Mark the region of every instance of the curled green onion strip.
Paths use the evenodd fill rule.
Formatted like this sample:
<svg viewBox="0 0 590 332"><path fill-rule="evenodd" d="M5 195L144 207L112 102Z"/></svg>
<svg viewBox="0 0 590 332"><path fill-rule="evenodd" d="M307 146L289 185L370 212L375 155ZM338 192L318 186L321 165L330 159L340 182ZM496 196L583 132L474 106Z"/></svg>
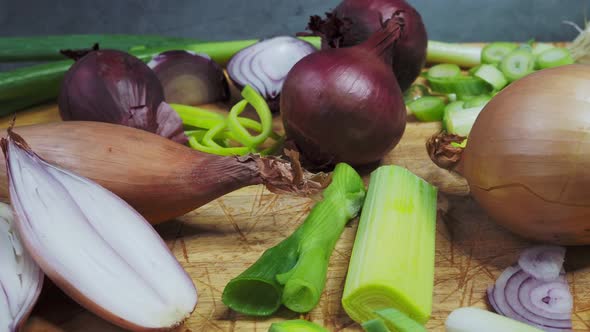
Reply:
<svg viewBox="0 0 590 332"><path fill-rule="evenodd" d="M225 156L234 155L244 155L250 153L259 153L265 155L276 153L284 143L284 138L272 130L272 115L265 100L250 86L246 86L242 91L243 100L234 105L227 116L201 108L177 104L170 105L180 116L185 126L191 129L184 132L189 138L189 144L192 148L203 152ZM239 116L245 109L248 104L252 104L261 122ZM269 138L275 141L272 146L262 150L258 147ZM258 134L252 135L250 131Z"/></svg>

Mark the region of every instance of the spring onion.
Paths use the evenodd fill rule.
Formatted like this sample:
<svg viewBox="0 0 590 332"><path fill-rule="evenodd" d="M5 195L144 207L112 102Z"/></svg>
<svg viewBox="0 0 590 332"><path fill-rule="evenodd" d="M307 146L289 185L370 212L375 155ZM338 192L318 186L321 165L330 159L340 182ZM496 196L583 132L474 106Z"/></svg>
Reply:
<svg viewBox="0 0 590 332"><path fill-rule="evenodd" d="M533 55L537 56L538 55L548 50L555 48L556 47L552 44L548 43L537 43L533 46L532 51Z"/></svg>
<svg viewBox="0 0 590 332"><path fill-rule="evenodd" d="M375 310L392 307L399 310L420 323L426 322L431 314L434 273L434 253L437 189L403 167L389 165L380 167L372 172L366 202L363 209L354 245L344 289L342 303L345 310L352 319L358 322L363 322L377 317Z"/></svg>
<svg viewBox="0 0 590 332"><path fill-rule="evenodd" d="M414 115L418 120L423 122L434 121L438 121L442 120L444 112L445 106L445 102L441 98L433 96L426 96L410 102L407 106Z"/></svg>
<svg viewBox="0 0 590 332"><path fill-rule="evenodd" d="M482 47L481 46L442 42L438 41L432 41L428 41L427 52L427 63L449 63L456 64L463 67L471 67L479 65L482 51Z"/></svg>
<svg viewBox="0 0 590 332"><path fill-rule="evenodd" d="M295 320L291 320L272 323L268 331L269 332L328 332L328 330L312 322L306 320L299 319Z"/></svg>
<svg viewBox="0 0 590 332"><path fill-rule="evenodd" d="M492 86L496 90L500 90L505 87L508 83L508 81L502 72L494 65L485 64L480 66L473 72L473 76L480 78Z"/></svg>
<svg viewBox="0 0 590 332"><path fill-rule="evenodd" d="M449 332L510 332L542 332L542 330L509 318L480 309L471 307L465 307L454 310L448 317L445 323L446 331Z"/></svg>
<svg viewBox="0 0 590 332"><path fill-rule="evenodd" d="M536 58L536 67L539 69L543 69L555 67L575 63L569 50L565 48L553 48L540 53Z"/></svg>
<svg viewBox="0 0 590 332"><path fill-rule="evenodd" d="M444 116L444 126L448 133L463 136L467 136L471 130L475 121L482 110L484 106L474 107L460 110L458 109L447 109Z"/></svg>
<svg viewBox="0 0 590 332"><path fill-rule="evenodd" d="M511 82L519 79L533 72L535 64L535 58L533 54L528 50L522 49L518 49L505 56L499 64L499 68L507 79Z"/></svg>
<svg viewBox="0 0 590 332"><path fill-rule="evenodd" d="M518 47L517 43L503 42L495 42L487 45L483 48L481 55L481 62L485 64L499 64L505 56L517 49Z"/></svg>
<svg viewBox="0 0 590 332"><path fill-rule="evenodd" d="M323 192L323 200L316 204L302 225L290 236L275 246L265 251L253 265L226 285L222 297L223 302L233 310L249 315L264 316L274 313L282 304L291 310L298 312L307 312L315 307L325 286L328 262L334 247L346 223L357 215L364 200L365 190L362 179L354 169L347 164L341 163L336 166L332 176L332 182Z"/></svg>
<svg viewBox="0 0 590 332"><path fill-rule="evenodd" d="M427 75L427 79L449 79L457 77L461 75L461 70L458 65L445 63L446 64L440 64L433 66L428 70Z"/></svg>

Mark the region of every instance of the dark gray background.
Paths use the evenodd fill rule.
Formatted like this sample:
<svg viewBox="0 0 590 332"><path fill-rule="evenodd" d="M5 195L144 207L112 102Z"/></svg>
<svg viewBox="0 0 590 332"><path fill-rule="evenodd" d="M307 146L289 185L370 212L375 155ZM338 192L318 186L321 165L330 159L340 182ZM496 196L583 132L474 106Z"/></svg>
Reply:
<svg viewBox="0 0 590 332"><path fill-rule="evenodd" d="M158 34L221 40L263 37L280 34L292 34L304 29L309 15L323 13L338 4L339 0L182 0L175 1L137 0L62 0L29 1L25 0L0 0L0 36L8 36L77 33L137 33ZM562 20L570 20L582 25L586 14L590 9L590 0L409 0L421 12L431 39L460 42L503 40L524 41L533 38L542 41L569 40L576 36L575 29L562 24Z"/></svg>

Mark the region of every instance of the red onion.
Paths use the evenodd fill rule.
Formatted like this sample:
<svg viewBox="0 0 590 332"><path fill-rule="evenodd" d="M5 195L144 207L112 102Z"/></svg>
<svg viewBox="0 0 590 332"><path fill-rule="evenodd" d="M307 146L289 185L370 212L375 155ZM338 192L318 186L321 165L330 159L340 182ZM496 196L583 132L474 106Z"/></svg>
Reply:
<svg viewBox="0 0 590 332"><path fill-rule="evenodd" d="M228 83L221 67L216 63L206 54L197 54L193 52L181 50L163 52L156 56L147 64L154 72L160 81L164 89L165 100L169 103L174 103L188 105L199 105L216 102L227 101L230 97Z"/></svg>
<svg viewBox="0 0 590 332"><path fill-rule="evenodd" d="M318 16L313 16L308 27L313 32L324 37L325 41L322 47L347 47L356 45L368 39L370 35L381 28L383 18L391 17L395 12L400 11L405 23L404 32L399 41L388 50L388 57L398 81L400 87L403 92L413 83L420 73L426 61L427 47L427 33L421 17L414 7L403 0L343 0L331 13L327 14L327 19L323 20Z"/></svg>
<svg viewBox="0 0 590 332"><path fill-rule="evenodd" d="M0 323L0 331L16 332L20 330L38 298L42 287L44 277L43 273L27 251L23 249L20 238L17 233L14 227L14 220L10 206L0 202Z"/></svg>
<svg viewBox="0 0 590 332"><path fill-rule="evenodd" d="M343 162L358 166L378 161L399 142L405 129L406 121L406 112L401 91L392 72L383 60L384 53L399 37L404 26L401 18L396 15L385 24L384 28L376 32L365 42L353 47L337 49L326 49L309 55L297 63L289 73L283 87L281 101L281 111L286 132L288 138L294 141L306 159L316 166L321 166Z"/></svg>
<svg viewBox="0 0 590 332"><path fill-rule="evenodd" d="M270 109L273 111L279 111L279 96L285 79L288 73L295 64L304 57L316 51L312 45L302 40L293 37L285 36L280 36L263 40L236 53L229 62L227 66L228 75L239 88L249 85L253 88L266 99Z"/></svg>
<svg viewBox="0 0 590 332"><path fill-rule="evenodd" d="M523 322L549 332L568 331L572 329L571 315L573 304L573 300L562 268L563 260L561 255L565 253L565 248L555 247L540 246L531 248L523 252L519 260L519 265L510 267L503 272L494 285L488 289L488 300L496 312L503 315ZM546 280L538 279L534 275L541 275ZM533 275L526 271L533 271ZM556 276L553 271L557 271ZM549 276L554 276L550 280Z"/></svg>
<svg viewBox="0 0 590 332"><path fill-rule="evenodd" d="M124 328L135 330L161 330L173 328L183 322L194 309L197 299L196 289L191 279L176 260L164 242L144 218L120 198L94 182L46 162L32 152L24 140L9 129L9 139L2 138L1 144L6 160L10 197L15 213L15 224L26 250L49 278L67 294L90 311Z"/></svg>
<svg viewBox="0 0 590 332"><path fill-rule="evenodd" d="M162 86L157 77L147 65L135 57L124 52L113 50L95 50L89 52L78 59L65 75L58 100L60 114L63 120L68 121L72 120L105 122L119 124L156 133L182 143L187 140L184 134L180 117L164 101L164 92Z"/></svg>

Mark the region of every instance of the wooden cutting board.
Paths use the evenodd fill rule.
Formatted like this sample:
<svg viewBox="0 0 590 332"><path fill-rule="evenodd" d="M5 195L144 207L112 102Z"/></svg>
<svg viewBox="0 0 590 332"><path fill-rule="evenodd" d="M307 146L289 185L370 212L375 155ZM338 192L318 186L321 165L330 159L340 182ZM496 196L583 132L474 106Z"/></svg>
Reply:
<svg viewBox="0 0 590 332"><path fill-rule="evenodd" d="M292 232L303 220L314 203L311 199L272 194L260 186L251 186L226 195L178 219L156 227L174 254L191 276L198 289L199 301L194 313L178 331L266 331L273 321L302 317L320 324L332 331L361 331L360 326L347 317L340 304L342 290L358 221L354 220L346 228L330 260L327 284L319 305L312 312L301 316L284 310L267 319L246 317L231 311L221 302L221 294L226 283L253 263L264 250L276 244ZM467 194L468 188L464 180L438 168L428 159L424 145L426 139L439 130L439 124L409 122L401 143L383 160L383 164L397 164L405 167L440 188L439 208L436 239L436 269L432 318L427 325L429 331L444 331L444 320L453 309L465 306L486 307L486 288L494 282L504 268L516 262L519 251L531 244L497 227ZM50 283L46 283L42 296L25 330L30 332L53 331L122 331L74 304ZM569 248L567 259L568 278L575 300L573 320L575 331L590 331L590 248ZM17 125L59 121L57 109L53 104L18 114ZM0 125L6 127L9 119L0 119ZM276 125L280 128L280 119L276 118ZM212 110L224 107L211 106Z"/></svg>

